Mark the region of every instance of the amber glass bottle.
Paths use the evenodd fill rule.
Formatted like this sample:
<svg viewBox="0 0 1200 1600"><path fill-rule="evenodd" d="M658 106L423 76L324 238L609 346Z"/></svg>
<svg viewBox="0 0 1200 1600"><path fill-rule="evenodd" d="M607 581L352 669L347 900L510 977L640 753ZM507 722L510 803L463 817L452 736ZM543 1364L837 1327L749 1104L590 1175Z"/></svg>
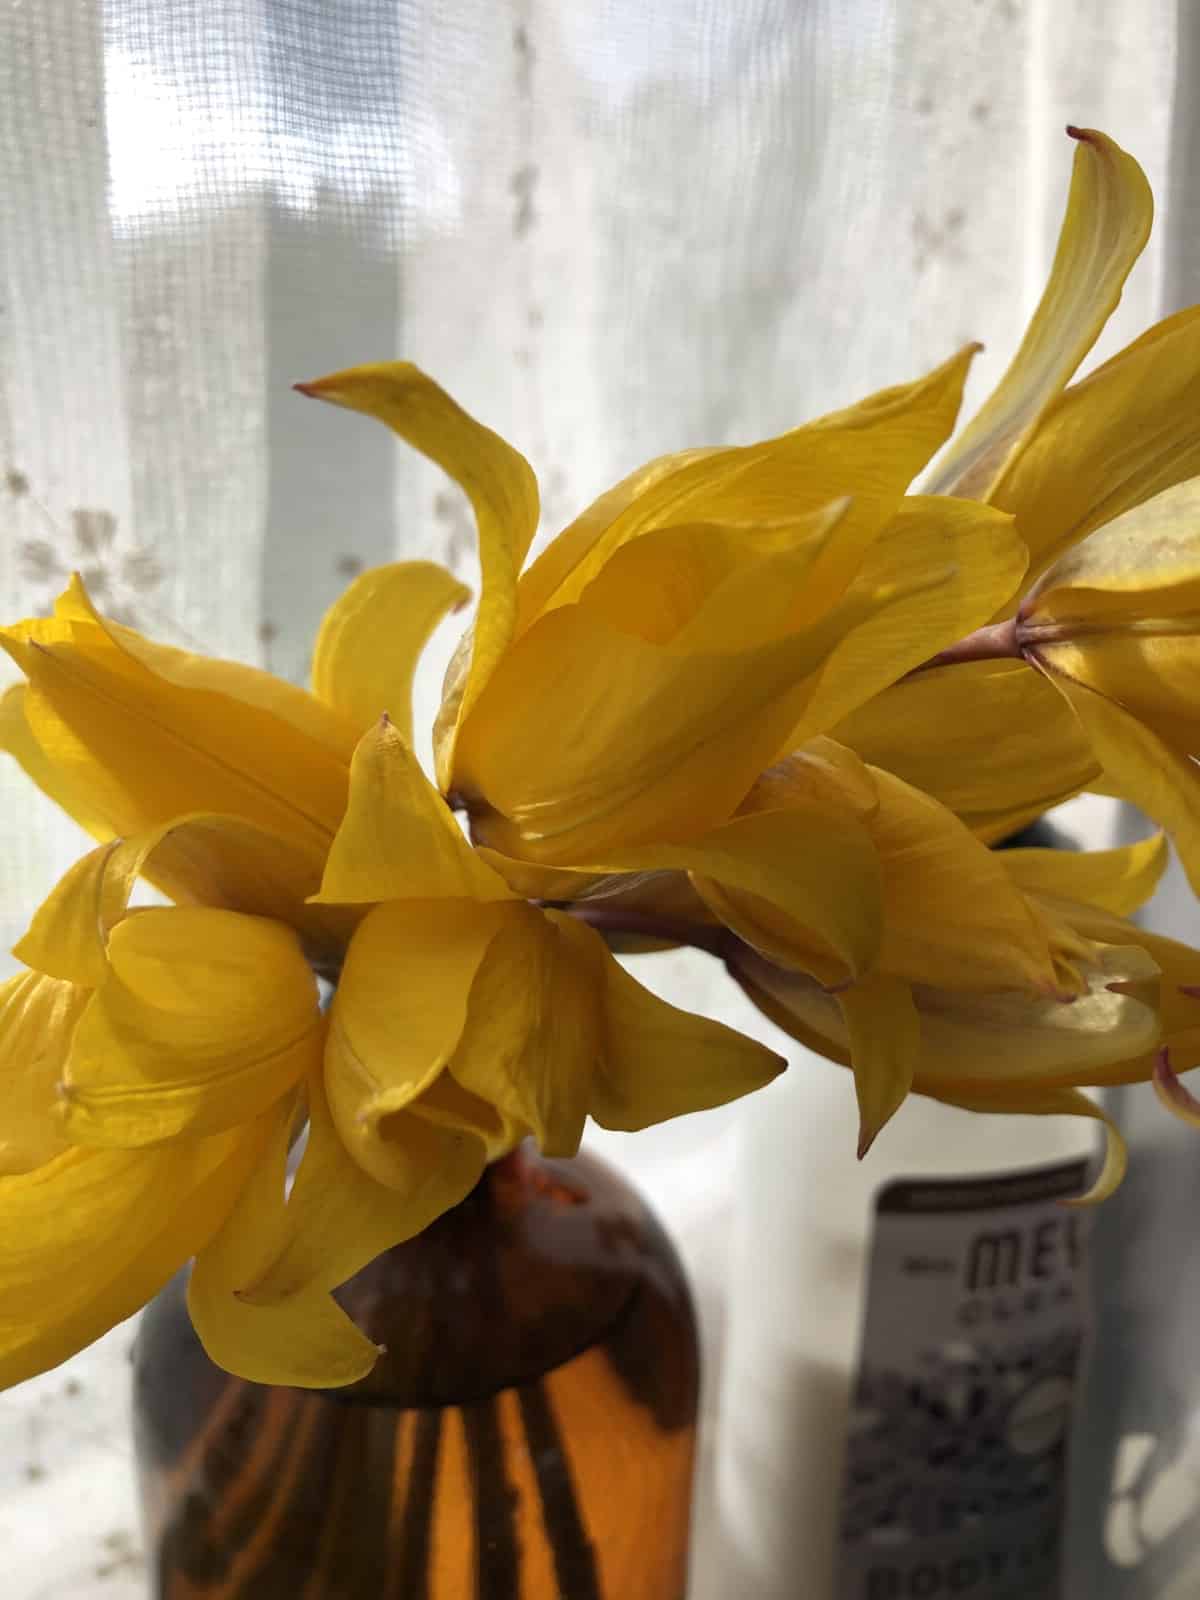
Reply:
<svg viewBox="0 0 1200 1600"><path fill-rule="evenodd" d="M659 1225L627 1184L594 1158L551 1163L523 1149L490 1168L473 1194L419 1237L381 1257L338 1292L339 1298L386 1352L369 1378L351 1388L318 1393L257 1385L230 1377L207 1360L188 1322L181 1277L146 1311L135 1348L135 1428L153 1594L160 1600L614 1600L683 1600L699 1371L694 1317L679 1263Z"/></svg>

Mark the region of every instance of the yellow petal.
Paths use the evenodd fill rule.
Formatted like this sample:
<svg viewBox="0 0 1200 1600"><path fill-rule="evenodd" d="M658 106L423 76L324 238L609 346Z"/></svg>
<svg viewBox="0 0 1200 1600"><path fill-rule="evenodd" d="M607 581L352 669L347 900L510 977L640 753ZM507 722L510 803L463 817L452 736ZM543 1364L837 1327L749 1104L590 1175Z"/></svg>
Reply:
<svg viewBox="0 0 1200 1600"><path fill-rule="evenodd" d="M93 837L100 840L107 840L115 829L97 810L90 786L71 779L71 775L50 761L32 732L26 713L27 686L23 683L11 685L0 697L0 748L12 756L37 787Z"/></svg>
<svg viewBox="0 0 1200 1600"><path fill-rule="evenodd" d="M1181 755L1200 753L1200 712L1195 691L1200 662L1200 631L1191 620L1178 619L1178 627L1159 636L1138 634L1096 637L1038 647L1035 658L1058 684L1084 686L1115 704L1151 729Z"/></svg>
<svg viewBox="0 0 1200 1600"><path fill-rule="evenodd" d="M35 916L29 930L14 949L19 959L40 971L96 987L107 973L107 935L125 913L136 878L142 876L181 899L195 899L207 905L285 921L297 930L312 961L336 963L352 929L353 915L342 909L309 905L305 901L321 878L320 856L251 823L232 817L197 815L175 820L134 838L110 842L89 853L67 872Z"/></svg>
<svg viewBox="0 0 1200 1600"><path fill-rule="evenodd" d="M674 866L691 872L697 891L725 923L758 948L805 967L822 945L836 956L840 969L818 974L830 982L867 971L878 957L882 930L880 862L867 828L853 816L797 799L789 808L741 816L686 845L646 847L617 857L613 864L659 868ZM819 937L816 950L804 933Z"/></svg>
<svg viewBox="0 0 1200 1600"><path fill-rule="evenodd" d="M159 1148L130 1151L72 1148L32 1172L0 1178L0 1386L9 1386L56 1365L141 1308L218 1230L247 1176L259 1144L240 1130L209 1138L177 1141Z"/></svg>
<svg viewBox="0 0 1200 1600"><path fill-rule="evenodd" d="M1088 992L1068 1002L1016 992L982 993L913 986L913 996L921 1021L921 1048L913 1088L939 1098L979 1091L1000 1093L1004 1084L1066 1086L1128 1081L1125 1064L1158 1047L1161 1026L1156 1008L1140 998L1159 976L1159 966L1145 948L1131 944L1099 947L1094 965L1086 972ZM754 1002L775 1022L810 1047L843 1062L848 1059L850 1039L838 1001L807 977L782 971L747 950L732 954L729 968Z"/></svg>
<svg viewBox="0 0 1200 1600"><path fill-rule="evenodd" d="M366 730L385 713L411 745L412 739L411 698L413 677L419 657L435 626L450 612L463 608L471 592L442 567L427 561L407 561L374 568L359 574L327 612L317 636L312 667L313 694L336 709L359 730Z"/></svg>
<svg viewBox="0 0 1200 1600"><path fill-rule="evenodd" d="M632 1132L683 1114L725 1104L770 1082L787 1064L781 1057L720 1023L678 1009L655 997L609 956L604 963L607 1039L604 1057L592 1086L591 1115L602 1127Z"/></svg>
<svg viewBox="0 0 1200 1600"><path fill-rule="evenodd" d="M350 1158L333 1122L320 1073L310 1080L308 1137L284 1211L283 1226L272 1252L265 1254L260 1268L239 1287L240 1298L252 1305L270 1305L304 1293L334 1289L385 1251L417 1234L471 1191L482 1173L485 1159L484 1143L468 1134L439 1127L418 1116L402 1112L390 1119L389 1138L394 1184L380 1184Z"/></svg>
<svg viewBox="0 0 1200 1600"><path fill-rule="evenodd" d="M725 820L765 766L891 681L986 619L1015 583L1024 556L1006 521L966 501L913 501L870 550L843 603L797 633L729 653L685 652L619 633L580 606L556 608L532 626L502 661L459 743L459 781L472 805L478 840L510 856L573 866L604 859L610 851L662 839L694 836ZM548 750L545 729L556 731Z"/></svg>
<svg viewBox="0 0 1200 1600"><path fill-rule="evenodd" d="M450 695L444 700L434 737L438 745L439 775L447 787L455 729L471 709L495 665L511 641L516 623L516 580L537 525L539 513L537 482L527 460L498 436L468 415L437 385L410 363L388 363L351 369L297 387L304 393L377 418L443 469L468 494L477 520L482 578L479 608L466 663Z"/></svg>
<svg viewBox="0 0 1200 1600"><path fill-rule="evenodd" d="M1014 359L996 389L940 462L929 491L984 497L1023 436L1063 388L1093 344L1119 301L1124 281L1150 235L1154 199L1139 165L1109 138L1093 129L1067 129L1077 141L1070 192L1049 281Z"/></svg>
<svg viewBox="0 0 1200 1600"><path fill-rule="evenodd" d="M833 730L835 739L852 747L872 765L887 769L953 810L982 838L990 842L1006 836L1096 780L1100 770L1086 738L1065 700L1042 674L1021 662L980 661L922 671L891 686L857 709Z"/></svg>
<svg viewBox="0 0 1200 1600"><path fill-rule="evenodd" d="M880 807L869 828L881 865L884 909L881 966L905 979L952 988L1055 987L1054 966L1044 931L1001 861L941 804L891 774L876 768L873 773L880 795Z"/></svg>
<svg viewBox="0 0 1200 1600"><path fill-rule="evenodd" d="M449 1064L463 1034L472 984L487 947L500 928L530 909L514 902L485 904L466 900L412 901L383 904L370 911L353 938L332 1007L325 1080L333 1121L351 1157L376 1181L402 1190L411 1187L414 1157L408 1145L409 1123L395 1115L409 1108Z"/></svg>
<svg viewBox="0 0 1200 1600"><path fill-rule="evenodd" d="M1191 308L1157 325L1112 360L1066 391L1048 410L996 482L990 503L1014 513L1031 554L1030 575L1036 578L1068 548L1101 526L1169 488L1200 473L1200 308Z"/></svg>
<svg viewBox="0 0 1200 1600"><path fill-rule="evenodd" d="M1156 1004L1160 1020L1161 1042L1169 1045L1178 1070L1187 1070L1200 1063L1200 1003L1194 994L1200 984L1200 952L1188 945L1150 931L1096 905L1063 899L1041 890L1037 899L1054 917L1068 921L1081 937L1099 945L1135 945L1149 958L1158 975ZM1119 1073L1106 1070L1106 1082L1146 1081L1153 1073L1153 1057L1132 1055L1123 1062ZM1142 992L1135 986L1130 991L1137 999Z"/></svg>
<svg viewBox="0 0 1200 1600"><path fill-rule="evenodd" d="M249 1304L238 1295L243 1285L259 1277L265 1264L277 1256L284 1234L284 1177L295 1102L290 1095L260 1120L259 1154L251 1174L219 1231L198 1254L188 1287L188 1306L192 1322L211 1360L249 1382L315 1387L340 1386L357 1381L371 1370L380 1352L318 1284L281 1304Z"/></svg>
<svg viewBox="0 0 1200 1600"><path fill-rule="evenodd" d="M0 986L0 1099L3 1105L3 1125L0 1134L0 1176L28 1172L48 1162L67 1148L58 1091L75 1026L90 996L85 988L38 973L29 972L16 975Z"/></svg>
<svg viewBox="0 0 1200 1600"><path fill-rule="evenodd" d="M99 1145L139 1145L224 1128L256 1117L306 1075L321 1054L323 1036L315 983L292 932L276 923L209 908L151 908L128 917L112 930L109 940L109 973L76 1027L64 1085L66 1125L72 1140Z"/></svg>
<svg viewBox="0 0 1200 1600"><path fill-rule="evenodd" d="M1111 1196L1123 1180L1128 1164L1127 1148L1118 1127L1105 1110L1077 1089L1022 1087L1018 1094L938 1096L946 1102L966 1110L989 1114L1047 1115L1074 1115L1101 1122L1105 1132L1105 1156L1100 1170L1091 1187L1083 1195L1061 1200L1061 1204L1078 1207L1097 1203Z"/></svg>
<svg viewBox="0 0 1200 1600"><path fill-rule="evenodd" d="M1148 629L1173 617L1184 623L1200 606L1200 554L1195 537L1200 526L1200 479L1189 479L1166 490L1107 523L1067 551L1043 576L1021 607L1022 622L1034 625L1034 634L1043 623L1059 624L1069 637L1077 631L1068 624L1088 624L1089 631L1126 625Z"/></svg>
<svg viewBox="0 0 1200 1600"><path fill-rule="evenodd" d="M877 960L885 971L909 981L978 988L1055 987L1054 965L1043 925L999 862L947 808L888 772L867 766L834 741L824 738L813 741L765 773L744 801L741 811L774 816L780 840L773 854L782 884L788 875L822 885L829 900L852 899L873 918L874 940L870 961L857 961L849 970L859 977ZM857 883L842 859L822 860L823 834L835 818L841 830L852 824L862 836L862 848L873 860L874 882L868 894L860 873ZM705 889L706 897L740 936L780 964L811 973L829 986L840 978L810 964L782 938L772 943L744 919L730 918ZM787 819L800 807L813 811L813 831L788 847ZM789 910L778 889L768 884L756 890L782 910ZM764 806L788 808L760 813Z"/></svg>
<svg viewBox="0 0 1200 1600"><path fill-rule="evenodd" d="M1097 964L1086 971L1087 992L1067 1003L1015 994L971 995L919 990L917 1000L922 1016L924 1044L920 1074L921 1090L939 1095L977 1083L1034 1082L1072 1086L1126 1080L1120 1064L1155 1049L1161 1032L1157 1010L1143 996L1155 987L1159 967L1141 946L1103 946L1097 952Z"/></svg>
<svg viewBox="0 0 1200 1600"><path fill-rule="evenodd" d="M446 803L427 780L416 757L398 730L385 718L368 730L358 745L352 762L350 796L346 814L330 850L319 898L322 902L369 902L462 897L486 901L512 900L513 895L504 882L472 849Z"/></svg>
<svg viewBox="0 0 1200 1600"><path fill-rule="evenodd" d="M910 495L870 549L847 595L847 609L858 599L870 597L862 619L847 628L822 665L803 714L788 741L790 747L829 730L878 693L987 621L1017 590L1026 569L1027 551L1009 519L968 501Z"/></svg>
<svg viewBox="0 0 1200 1600"><path fill-rule="evenodd" d="M74 600L64 615L24 623L0 633L0 642L31 680L24 704L26 723L45 760L60 773L62 797L86 793L88 818L123 836L137 834L194 811L226 813L254 822L310 849L325 850L343 812L352 735L333 743L323 735L335 715L307 696L318 714L301 728L293 699L302 693L261 674L150 645L131 632L77 617Z"/></svg>
<svg viewBox="0 0 1200 1600"><path fill-rule="evenodd" d="M1051 895L1072 901L1081 901L1124 916L1136 911L1154 892L1170 857L1164 835L1156 834L1130 845L1102 851L1072 851L1053 849L1022 848L1006 850L1000 859L1005 870L1025 892Z"/></svg>
<svg viewBox="0 0 1200 1600"><path fill-rule="evenodd" d="M283 723L344 765L358 730L306 690L261 669L238 662L215 658L151 641L133 629L105 618L95 607L79 574L73 574L66 589L55 602L54 615L59 621L100 628L126 657L163 681L181 689L206 690L267 714ZM20 634L38 626L38 618L30 624L18 624L14 632Z"/></svg>
<svg viewBox="0 0 1200 1600"><path fill-rule="evenodd" d="M1200 894L1200 769L1187 755L1170 748L1158 735L1121 706L1077 682L1055 678L1080 721L1105 772L1126 797L1138 805L1171 836L1194 891Z"/></svg>
<svg viewBox="0 0 1200 1600"><path fill-rule="evenodd" d="M655 839L700 832L726 818L793 725L795 686L815 669L828 644L807 632L736 655L677 656L617 631L573 606L552 611L527 632L498 667L477 715L464 728L459 747L459 780L470 797L482 796L501 817L475 815L477 838L506 854L559 865L601 860L607 851Z"/></svg>
<svg viewBox="0 0 1200 1600"><path fill-rule="evenodd" d="M577 1152L603 1047L602 966L609 958L598 935L568 915L515 906L488 946L473 980L465 1026L450 1067L455 1081L515 1124L531 1130L545 1154L569 1156Z"/></svg>
<svg viewBox="0 0 1200 1600"><path fill-rule="evenodd" d="M692 522L765 522L802 517L848 494L854 497L845 527L858 527L864 542L950 432L956 417L969 364L978 347L968 346L935 370L912 383L883 390L854 405L762 443L722 450L695 451L654 462L589 508L543 554L521 581L522 629L551 608L575 602L622 546L654 529ZM816 590L839 586L833 570L813 572ZM854 541L838 543L835 567L854 556Z"/></svg>
<svg viewBox="0 0 1200 1600"><path fill-rule="evenodd" d="M886 518L881 511L868 529L848 515L853 502L844 498L787 521L758 524L689 524L651 531L618 549L580 595L578 607L620 631L659 645L674 644L681 648L739 649L782 636L814 620L840 596L861 561L863 545ZM828 574L822 584L814 583L819 565Z"/></svg>
<svg viewBox="0 0 1200 1600"><path fill-rule="evenodd" d="M893 977L878 974L839 993L837 999L845 1020L860 1117L858 1156L862 1160L880 1131L909 1094L921 1057L921 1024L909 986Z"/></svg>
<svg viewBox="0 0 1200 1600"><path fill-rule="evenodd" d="M30 928L13 949L17 958L39 972L94 989L105 980L108 971L107 944L112 928L124 915L147 850L144 840L113 840L94 849L68 869L33 918Z"/></svg>

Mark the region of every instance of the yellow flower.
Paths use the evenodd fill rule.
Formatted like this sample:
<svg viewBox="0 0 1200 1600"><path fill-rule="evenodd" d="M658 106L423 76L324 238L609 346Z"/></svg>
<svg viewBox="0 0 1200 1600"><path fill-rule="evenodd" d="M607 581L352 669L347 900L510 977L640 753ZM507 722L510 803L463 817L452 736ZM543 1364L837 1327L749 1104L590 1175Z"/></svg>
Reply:
<svg viewBox="0 0 1200 1600"><path fill-rule="evenodd" d="M317 636L312 694L256 669L153 643L97 614L80 580L74 577L49 618L37 618L0 630L0 642L29 680L8 690L0 705L0 742L55 801L98 838L133 836L193 812L221 813L254 823L308 862L309 892L319 883L324 858L345 809L350 761L358 738L386 709L404 733L410 729L411 670L432 628L445 612L463 603L468 592L437 565L415 561L361 576L330 609ZM164 888L182 897L192 893L189 866L173 857L154 862ZM374 636L370 602L384 588L393 598L387 639ZM382 703L362 677L362 660L386 666L386 700Z"/></svg>
<svg viewBox="0 0 1200 1600"><path fill-rule="evenodd" d="M888 767L942 799L989 841L1013 832L1055 802L1089 786L1135 798L1175 833L1197 879L1193 782L1185 757L1197 749L1176 719L1189 645L1184 597L1188 490L1161 503L1154 498L1200 474L1200 306L1168 317L1075 385L1067 382L1098 336L1149 234L1153 200L1139 165L1100 132L1071 130L1078 143L1069 200L1048 285L1020 348L998 388L950 447L927 486L933 493L972 495L1015 516L1039 595L1027 619L1043 629L1088 627L1086 590L1105 590L1106 626L1131 624L1140 637L1168 624L1168 613L1150 613L1147 605L1168 607L1174 643L1151 646L1142 637L1111 645L1094 635L1070 648L1050 631L1029 633L1027 642L1054 681L1016 660L964 660L922 671L858 708L833 732L871 761ZM994 622L1013 617L1028 579L998 605ZM1134 669L1136 682L1117 684L1118 658ZM1170 575L1156 575L1160 554Z"/></svg>
<svg viewBox="0 0 1200 1600"><path fill-rule="evenodd" d="M1106 1122L1109 1156L1088 1198L1095 1200L1112 1192L1124 1172L1125 1156L1119 1133L1080 1087L1151 1079L1164 1045L1180 1071L1200 1064L1200 1006L1193 992L1200 975L1200 952L1135 926L1124 918L1152 891L1165 861L1164 841L1159 837L1122 849L1081 854L1025 848L999 853L994 862L1053 931L1061 962L1072 965L1079 987L1073 1000L1013 989L986 991L952 985L949 961L922 981L900 981L887 961L859 995L853 990L830 992L808 976L743 945L729 951L728 968L763 1012L802 1043L835 1061L854 1066L866 1134L889 1090L899 1099L909 1087L946 1103L985 1113L1077 1114Z"/></svg>
<svg viewBox="0 0 1200 1600"><path fill-rule="evenodd" d="M488 1161L530 1134L550 1153L573 1153L586 1116L628 1129L728 1099L766 1082L783 1064L759 1044L658 1001L618 967L598 934L570 916L528 906L475 854L359 670L364 657L387 666L387 696L407 701L414 639L458 586L420 566L364 575L324 622L314 675L323 700L244 668L165 650L99 619L75 581L53 619L23 623L5 635L31 682L7 700L6 738L32 773L100 834L139 829L101 845L62 879L16 950L30 970L0 990L0 1065L6 1133L0 1152L0 1382L14 1382L59 1360L135 1309L194 1254L189 1303L197 1329L215 1360L254 1381L341 1385L364 1375L377 1353L331 1300L330 1291L376 1254L420 1230L470 1190ZM382 614L363 599L407 591L415 605L382 642L372 632ZM186 904L130 910L129 893L139 875L163 885ZM309 1137L286 1205L283 1173L290 1139L305 1115ZM327 1021L319 1015L314 968L341 979ZM225 810L187 813L188 798Z"/></svg>
<svg viewBox="0 0 1200 1600"><path fill-rule="evenodd" d="M822 732L874 693L990 617L1021 579L1026 558L1006 515L970 502L905 496L905 490L952 428L970 349L926 377L759 445L684 453L653 462L598 499L522 574L539 511L534 477L525 460L410 365L357 368L302 386L305 392L379 418L459 480L473 502L479 531L483 586L477 619L451 668L437 732L439 780L470 812L475 838L512 857L549 866L576 866L628 847L693 838L727 822L762 768L801 739Z"/></svg>

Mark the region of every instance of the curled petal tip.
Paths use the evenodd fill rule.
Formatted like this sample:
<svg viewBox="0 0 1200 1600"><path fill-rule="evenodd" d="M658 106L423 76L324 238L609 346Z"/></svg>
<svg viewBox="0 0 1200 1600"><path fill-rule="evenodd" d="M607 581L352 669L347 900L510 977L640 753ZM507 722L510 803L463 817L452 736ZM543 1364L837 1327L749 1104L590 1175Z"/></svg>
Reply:
<svg viewBox="0 0 1200 1600"><path fill-rule="evenodd" d="M1190 1125L1200 1127L1200 1102L1183 1083L1171 1065L1168 1048L1163 1046L1158 1053L1152 1079L1156 1093L1167 1109Z"/></svg>
<svg viewBox="0 0 1200 1600"><path fill-rule="evenodd" d="M319 391L315 382L297 382L292 385L294 391L311 398L319 398Z"/></svg>
<svg viewBox="0 0 1200 1600"><path fill-rule="evenodd" d="M856 1154L858 1160L862 1161L868 1153L874 1142L880 1130L876 1128L870 1131L864 1128L860 1132Z"/></svg>

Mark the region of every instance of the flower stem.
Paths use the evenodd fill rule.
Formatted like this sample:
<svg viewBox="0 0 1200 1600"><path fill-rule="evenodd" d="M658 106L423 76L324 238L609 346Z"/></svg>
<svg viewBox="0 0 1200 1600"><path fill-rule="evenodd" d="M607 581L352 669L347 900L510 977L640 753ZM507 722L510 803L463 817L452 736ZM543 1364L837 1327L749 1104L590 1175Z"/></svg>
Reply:
<svg viewBox="0 0 1200 1600"><path fill-rule="evenodd" d="M624 934L663 940L700 949L722 960L730 950L733 937L729 930L721 926L694 923L682 918L661 917L649 913L577 902L558 906L605 936Z"/></svg>
<svg viewBox="0 0 1200 1600"><path fill-rule="evenodd" d="M938 653L906 675L910 677L932 668L984 660L1023 659L1017 632L1017 619L1013 617L1001 622L983 626L948 648Z"/></svg>

